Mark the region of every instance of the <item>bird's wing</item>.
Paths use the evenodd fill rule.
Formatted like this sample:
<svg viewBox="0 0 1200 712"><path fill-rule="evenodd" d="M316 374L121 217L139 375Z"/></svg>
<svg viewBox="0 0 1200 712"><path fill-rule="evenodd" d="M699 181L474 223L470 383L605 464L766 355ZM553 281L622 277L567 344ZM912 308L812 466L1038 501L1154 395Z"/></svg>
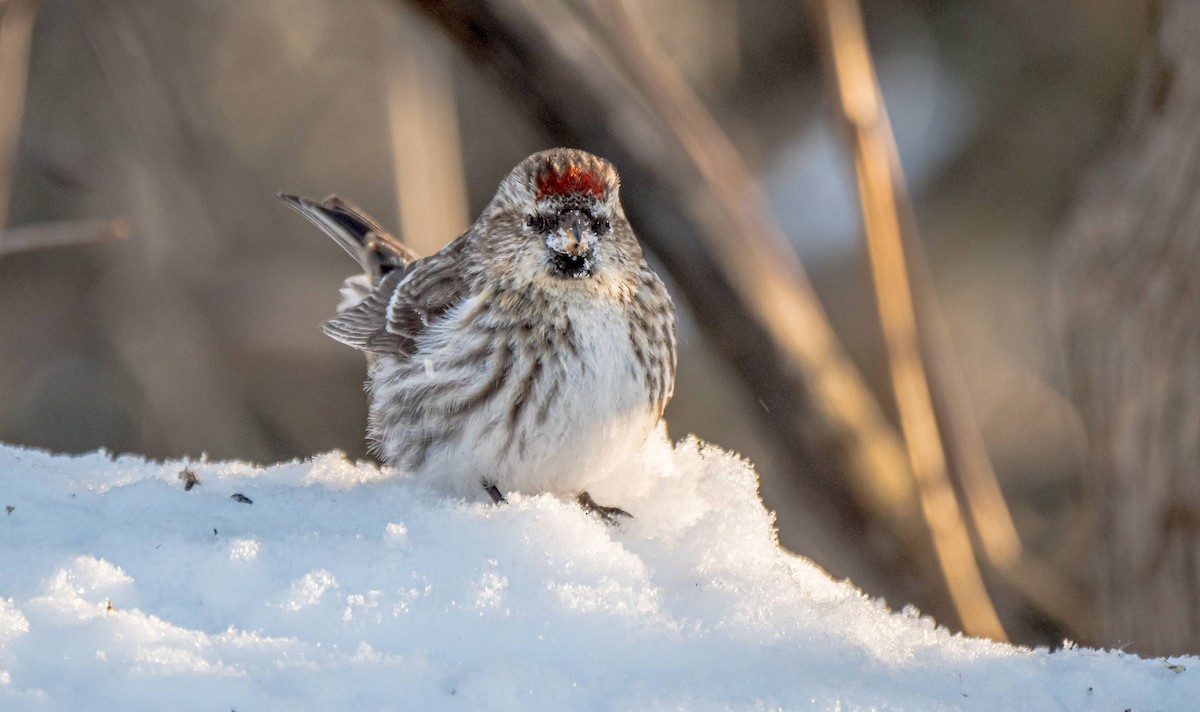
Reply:
<svg viewBox="0 0 1200 712"><path fill-rule="evenodd" d="M298 196L280 193L279 198L329 235L348 253L359 262L373 285L379 284L385 275L393 271L403 271L419 258L414 252L357 207L335 196L331 196L320 202Z"/></svg>
<svg viewBox="0 0 1200 712"><path fill-rule="evenodd" d="M456 241L441 252L413 263L407 271L397 270L387 274L370 295L357 305L324 324L324 332L334 339L360 350L411 357L415 351L417 338L447 310L466 296L469 289L461 265L461 241Z"/></svg>

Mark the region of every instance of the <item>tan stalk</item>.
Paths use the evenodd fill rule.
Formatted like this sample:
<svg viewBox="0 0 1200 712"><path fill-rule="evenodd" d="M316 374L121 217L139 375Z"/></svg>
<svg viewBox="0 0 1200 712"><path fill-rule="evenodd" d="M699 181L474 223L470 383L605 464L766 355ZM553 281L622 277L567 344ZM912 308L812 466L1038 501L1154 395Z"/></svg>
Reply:
<svg viewBox="0 0 1200 712"><path fill-rule="evenodd" d="M469 225L468 208L452 70L449 60L434 43L421 21L404 12L396 32L398 36L388 47L387 85L388 115L401 238L420 255L429 255L439 250Z"/></svg>
<svg viewBox="0 0 1200 712"><path fill-rule="evenodd" d="M895 145L866 42L860 10L856 0L814 0L825 35L838 102L851 137L858 188L876 297L889 359L890 373L905 441L923 515L930 530L937 558L963 628L969 634L1000 640L1008 640L983 581L949 474L920 349L914 303L905 258L898 198L903 192Z"/></svg>
<svg viewBox="0 0 1200 712"><path fill-rule="evenodd" d="M0 0L0 231L7 225L25 99L31 38L37 4L36 0Z"/></svg>

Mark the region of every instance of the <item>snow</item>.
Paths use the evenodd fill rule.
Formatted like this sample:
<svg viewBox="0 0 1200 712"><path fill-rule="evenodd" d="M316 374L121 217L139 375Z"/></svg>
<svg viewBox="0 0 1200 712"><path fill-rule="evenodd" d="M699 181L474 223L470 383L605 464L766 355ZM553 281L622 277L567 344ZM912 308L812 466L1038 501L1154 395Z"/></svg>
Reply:
<svg viewBox="0 0 1200 712"><path fill-rule="evenodd" d="M338 452L263 468L240 462L181 461L158 463L100 453L68 457L0 445L0 519L0 710L414 710L451 709L1186 710L1200 701L1200 659L1145 660L1123 653L1069 648L1052 654L952 635L911 611L896 613L778 546L750 464L694 439L672 445L660 430L599 501L624 507L636 516L615 529L553 497L513 495L506 507L470 504L440 496L390 469L348 461ZM180 473L193 471L200 482L186 492Z"/></svg>

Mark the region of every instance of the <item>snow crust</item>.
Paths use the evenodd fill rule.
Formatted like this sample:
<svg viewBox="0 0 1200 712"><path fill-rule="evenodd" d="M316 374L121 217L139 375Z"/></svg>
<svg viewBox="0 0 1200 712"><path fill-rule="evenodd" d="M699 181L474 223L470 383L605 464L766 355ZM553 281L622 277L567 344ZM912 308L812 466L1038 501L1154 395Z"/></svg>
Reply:
<svg viewBox="0 0 1200 712"><path fill-rule="evenodd" d="M0 446L0 520L0 710L412 710L463 709L1170 710L1198 709L1200 659L1143 660L1128 654L1074 648L1051 653L953 636L912 612L896 613L777 546L771 516L758 501L754 469L735 456L692 439L673 445L660 430L599 501L627 509L636 516L615 529L553 497L513 495L508 506L494 507L446 499L392 470L348 462L339 452L263 468L240 462L179 461L160 463L100 453L71 457ZM201 483L185 491L182 470L193 471Z"/></svg>

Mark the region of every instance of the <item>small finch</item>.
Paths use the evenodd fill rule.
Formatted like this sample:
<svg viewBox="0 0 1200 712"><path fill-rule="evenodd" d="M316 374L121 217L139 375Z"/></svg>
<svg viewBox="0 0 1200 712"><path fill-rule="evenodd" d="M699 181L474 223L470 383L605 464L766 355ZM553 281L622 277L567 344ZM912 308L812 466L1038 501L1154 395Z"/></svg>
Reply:
<svg viewBox="0 0 1200 712"><path fill-rule="evenodd" d="M573 498L610 522L625 511L595 503L587 491L644 442L673 393L676 357L675 310L662 282L647 263L619 201L619 175L608 161L579 150L559 148L531 155L511 171L474 225L436 254L420 259L363 213L333 196L322 203L287 195L280 197L325 231L359 261L366 273L346 280L338 316L323 325L328 336L367 353L370 397L368 440L385 461L465 496L504 501L504 492L549 493Z"/></svg>

